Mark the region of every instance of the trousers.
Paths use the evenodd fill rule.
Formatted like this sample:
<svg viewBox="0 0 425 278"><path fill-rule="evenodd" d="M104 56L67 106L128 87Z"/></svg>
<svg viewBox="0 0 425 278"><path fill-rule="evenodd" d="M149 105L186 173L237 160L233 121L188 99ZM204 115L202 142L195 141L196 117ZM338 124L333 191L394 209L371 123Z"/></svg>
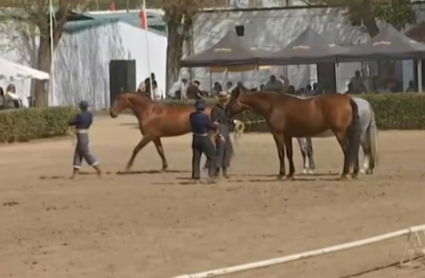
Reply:
<svg viewBox="0 0 425 278"><path fill-rule="evenodd" d="M73 163L73 167L77 169L80 169L82 164L83 159L85 160L88 165L93 166L97 165L98 163L97 159L90 153L89 146L89 137L87 133L77 133L77 142L74 154Z"/></svg>
<svg viewBox="0 0 425 278"><path fill-rule="evenodd" d="M193 135L192 146L192 179L200 179L201 172L200 165L202 155L203 153L207 157L207 161L210 161L208 169L208 174L210 178L214 177L215 173L215 163L216 159L215 150L213 144L208 136L201 136Z"/></svg>

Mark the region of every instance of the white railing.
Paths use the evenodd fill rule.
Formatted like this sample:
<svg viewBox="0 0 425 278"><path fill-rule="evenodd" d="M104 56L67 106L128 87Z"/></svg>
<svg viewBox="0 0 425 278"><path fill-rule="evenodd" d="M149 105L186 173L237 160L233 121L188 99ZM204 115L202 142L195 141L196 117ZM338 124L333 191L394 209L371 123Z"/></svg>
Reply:
<svg viewBox="0 0 425 278"><path fill-rule="evenodd" d="M229 267L191 274L187 274L174 277L172 278L206 278L224 275L267 267L275 265L282 264L299 260L318 256L354 248L363 246L403 236L408 235L408 238L403 255L399 264L404 264L406 261L406 256L409 255L409 263L416 256L425 254L425 249L418 249L423 247L420 235L421 233L425 237L425 225L420 225L397 231L361 240L343 244L301 253L277 258ZM410 247L413 242L413 248Z"/></svg>

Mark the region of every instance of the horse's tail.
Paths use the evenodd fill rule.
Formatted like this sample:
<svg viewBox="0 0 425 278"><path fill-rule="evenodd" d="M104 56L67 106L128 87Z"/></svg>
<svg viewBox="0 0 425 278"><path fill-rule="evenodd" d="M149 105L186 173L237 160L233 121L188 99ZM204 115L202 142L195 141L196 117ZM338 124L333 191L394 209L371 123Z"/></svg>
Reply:
<svg viewBox="0 0 425 278"><path fill-rule="evenodd" d="M373 166L375 166L379 163L378 144L378 131L375 118L375 113L373 107L369 104L371 111L371 119L367 132L367 134L370 146L371 153L370 154L370 162L373 162Z"/></svg>
<svg viewBox="0 0 425 278"><path fill-rule="evenodd" d="M351 166L353 166L358 163L360 143L361 141L361 127L358 110L358 107L355 101L350 97L350 104L352 111L352 119L347 131L348 146L347 153L349 164Z"/></svg>

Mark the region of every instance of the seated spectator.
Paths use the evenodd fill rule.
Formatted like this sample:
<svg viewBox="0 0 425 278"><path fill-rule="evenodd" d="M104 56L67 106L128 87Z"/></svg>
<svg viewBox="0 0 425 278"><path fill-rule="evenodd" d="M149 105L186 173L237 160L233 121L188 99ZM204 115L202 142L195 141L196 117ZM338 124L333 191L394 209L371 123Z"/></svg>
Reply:
<svg viewBox="0 0 425 278"><path fill-rule="evenodd" d="M418 92L418 89L414 81L412 80L408 82L410 83L409 84L407 90L406 88L406 93L409 93Z"/></svg>
<svg viewBox="0 0 425 278"><path fill-rule="evenodd" d="M294 95L296 94L295 87L293 85L289 85L288 87L287 94Z"/></svg>

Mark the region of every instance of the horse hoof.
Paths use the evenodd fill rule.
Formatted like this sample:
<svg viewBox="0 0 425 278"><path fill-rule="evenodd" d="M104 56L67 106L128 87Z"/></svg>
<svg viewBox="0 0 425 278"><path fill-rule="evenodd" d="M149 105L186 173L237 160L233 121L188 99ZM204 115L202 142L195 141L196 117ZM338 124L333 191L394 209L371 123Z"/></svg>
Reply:
<svg viewBox="0 0 425 278"><path fill-rule="evenodd" d="M308 170L308 174L311 175L315 174L314 173L314 171L312 170Z"/></svg>
<svg viewBox="0 0 425 278"><path fill-rule="evenodd" d="M352 174L351 177L353 180L357 180L358 178L358 174Z"/></svg>
<svg viewBox="0 0 425 278"><path fill-rule="evenodd" d="M282 180L284 176L282 175L278 175L277 178L277 180Z"/></svg>
<svg viewBox="0 0 425 278"><path fill-rule="evenodd" d="M307 174L308 173L307 169L303 169L302 174Z"/></svg>
<svg viewBox="0 0 425 278"><path fill-rule="evenodd" d="M286 178L286 180L290 181L294 181L295 180L293 175L288 175Z"/></svg>
<svg viewBox="0 0 425 278"><path fill-rule="evenodd" d="M366 174L367 173L365 169L361 169L360 172L362 174Z"/></svg>
<svg viewBox="0 0 425 278"><path fill-rule="evenodd" d="M366 171L367 176L368 175L372 175L373 174L373 170L369 169Z"/></svg>

